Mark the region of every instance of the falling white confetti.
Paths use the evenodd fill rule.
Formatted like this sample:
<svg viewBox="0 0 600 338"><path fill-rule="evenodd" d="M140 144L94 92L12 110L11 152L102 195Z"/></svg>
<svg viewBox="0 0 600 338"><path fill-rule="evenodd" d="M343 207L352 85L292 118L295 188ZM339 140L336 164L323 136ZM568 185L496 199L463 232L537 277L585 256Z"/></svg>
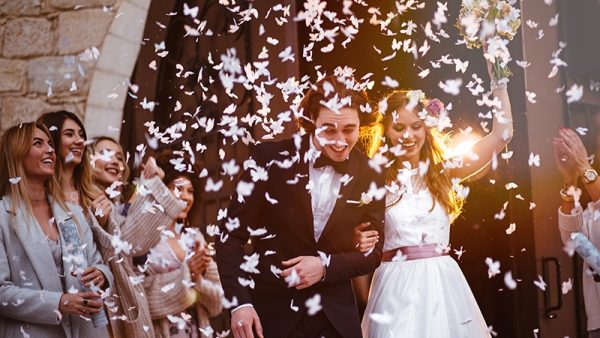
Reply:
<svg viewBox="0 0 600 338"><path fill-rule="evenodd" d="M183 13L185 16L189 16L193 18L196 18L198 14L199 9L198 6L191 8L189 7L187 3L184 2L183 7Z"/></svg>
<svg viewBox="0 0 600 338"><path fill-rule="evenodd" d="M240 269L241 269L246 272L257 274L261 272L256 268L258 266L259 262L259 257L260 257L258 253L255 253L250 256L244 255L243 259L244 258L245 262L244 262L240 265Z"/></svg>
<svg viewBox="0 0 600 338"><path fill-rule="evenodd" d="M561 290L563 295L567 294L568 292L572 290L573 285L572 280L570 277L568 280L563 282Z"/></svg>
<svg viewBox="0 0 600 338"><path fill-rule="evenodd" d="M532 20L527 20L526 22L527 26L528 26L533 29L538 27L538 23Z"/></svg>
<svg viewBox="0 0 600 338"><path fill-rule="evenodd" d="M298 312L299 311L299 307L294 305L294 299L292 299L290 303L290 307L294 312Z"/></svg>
<svg viewBox="0 0 600 338"><path fill-rule="evenodd" d="M464 62L457 58L453 60L455 64L455 71L457 72L459 71L464 74L466 71L469 65L469 61L464 61Z"/></svg>
<svg viewBox="0 0 600 338"><path fill-rule="evenodd" d="M537 103L537 101L535 99L537 95L534 92L526 91L526 95L529 102L533 104Z"/></svg>
<svg viewBox="0 0 600 338"><path fill-rule="evenodd" d="M556 26L558 24L559 20L559 13L556 14L556 15L549 20L549 26L552 27Z"/></svg>
<svg viewBox="0 0 600 338"><path fill-rule="evenodd" d="M581 85L573 84L573 85L566 93L567 99L567 103L570 103L575 102L580 100L583 95L583 85Z"/></svg>
<svg viewBox="0 0 600 338"><path fill-rule="evenodd" d="M456 254L458 260L460 260L462 256L466 251L466 249L465 251L461 245L460 249L454 249L454 253Z"/></svg>
<svg viewBox="0 0 600 338"><path fill-rule="evenodd" d="M447 93L455 96L459 94L460 92L460 87L462 84L462 79L458 78L456 79L450 79L443 82L440 81L438 85L443 91Z"/></svg>
<svg viewBox="0 0 600 338"><path fill-rule="evenodd" d="M533 282L537 287L543 291L546 291L546 287L547 285L543 279L541 275L538 275L538 280L536 280Z"/></svg>
<svg viewBox="0 0 600 338"><path fill-rule="evenodd" d="M263 228L256 229L256 230L249 227L248 226L247 231L248 231L250 236L253 237L260 237L266 234L267 234L267 229L263 227Z"/></svg>
<svg viewBox="0 0 600 338"><path fill-rule="evenodd" d="M422 79L423 79L429 75L430 73L430 69L426 69L422 70L422 71L418 73L418 76Z"/></svg>
<svg viewBox="0 0 600 338"><path fill-rule="evenodd" d="M510 223L509 228L508 227L505 231L507 235L509 235L513 233L516 229L516 223Z"/></svg>
<svg viewBox="0 0 600 338"><path fill-rule="evenodd" d="M286 284L287 282L288 287L293 287L299 284L300 284L301 281L299 276L295 268L292 268L290 274L286 277L285 278Z"/></svg>
<svg viewBox="0 0 600 338"><path fill-rule="evenodd" d="M488 278L491 278L500 273L500 262L498 261L493 261L493 259L488 257L485 260L486 265L488 266Z"/></svg>
<svg viewBox="0 0 600 338"><path fill-rule="evenodd" d="M164 286L160 289L163 293L167 293L171 290L174 289L175 285L175 283L170 283Z"/></svg>
<svg viewBox="0 0 600 338"><path fill-rule="evenodd" d="M504 276L504 282L507 287L508 288L512 290L516 289L517 285L517 283L514 279L511 271L508 271Z"/></svg>
<svg viewBox="0 0 600 338"><path fill-rule="evenodd" d="M305 304L307 308L307 313L311 316L315 315L316 314L322 309L321 302L321 298L320 294L316 294L312 297L307 299L305 303Z"/></svg>
<svg viewBox="0 0 600 338"><path fill-rule="evenodd" d="M530 167L533 166L539 167L540 165L540 158L539 154L530 153L528 161L528 163Z"/></svg>

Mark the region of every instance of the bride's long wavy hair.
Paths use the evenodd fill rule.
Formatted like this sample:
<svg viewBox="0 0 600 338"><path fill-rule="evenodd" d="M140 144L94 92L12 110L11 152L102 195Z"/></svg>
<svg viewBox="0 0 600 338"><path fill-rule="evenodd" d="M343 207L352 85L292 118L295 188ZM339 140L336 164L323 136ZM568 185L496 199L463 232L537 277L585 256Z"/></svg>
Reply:
<svg viewBox="0 0 600 338"><path fill-rule="evenodd" d="M438 201L448 212L453 220L461 213L463 201L453 188L452 181L444 167L444 163L447 146L446 145L449 135L441 132L437 128L425 126L426 136L425 141L420 151L420 161L424 162L429 161L429 167L425 175L425 182L428 188L434 197L434 202L431 211ZM389 149L393 146L389 137L385 136L387 130L393 123L393 116L392 112L398 111L406 107L410 100L407 95L408 91L402 90L397 90L387 95L383 100L387 103L387 107L384 112L381 112L383 116L380 132ZM398 172L402 167L402 164L389 150L387 154L389 160L393 161L386 171L386 181L388 184L396 180ZM425 108L423 101L419 101L417 105L413 110L414 113L421 111Z"/></svg>

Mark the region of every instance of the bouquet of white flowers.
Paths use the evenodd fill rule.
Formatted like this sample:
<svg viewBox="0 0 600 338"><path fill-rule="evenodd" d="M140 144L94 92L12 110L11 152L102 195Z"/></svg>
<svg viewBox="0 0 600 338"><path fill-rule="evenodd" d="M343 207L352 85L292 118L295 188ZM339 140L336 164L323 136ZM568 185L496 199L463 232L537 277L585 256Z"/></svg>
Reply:
<svg viewBox="0 0 600 338"><path fill-rule="evenodd" d="M508 42L514 38L521 24L520 11L513 6L517 0L500 1L498 0L463 0L461 9L456 24L464 41L468 48L479 48L485 45L487 50L485 56L493 65L493 72L495 81L508 78L512 74L507 65L511 59L507 46Z"/></svg>

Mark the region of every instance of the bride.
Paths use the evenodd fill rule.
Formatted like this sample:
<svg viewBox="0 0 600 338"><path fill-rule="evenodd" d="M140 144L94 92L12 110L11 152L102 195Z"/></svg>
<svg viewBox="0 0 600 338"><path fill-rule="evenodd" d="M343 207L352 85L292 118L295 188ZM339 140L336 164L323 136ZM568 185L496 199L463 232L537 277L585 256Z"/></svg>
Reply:
<svg viewBox="0 0 600 338"><path fill-rule="evenodd" d="M448 254L450 225L460 212L462 202L459 182L475 174L493 159L511 139L513 130L510 102L504 81L491 83L493 95L499 104L494 112L493 131L473 146L471 153L460 158L445 159L443 151L443 135L436 127L436 123L443 123L447 116L439 99L427 100L421 91L396 91L386 97L387 106L382 108L386 144L379 148L382 152L386 149L392 163L387 170L387 185L384 252L381 266L375 272L362 325L363 337L368 338L435 338L490 337L485 321L467 282L458 265ZM359 232L360 225L356 229L358 245L361 251L369 251L378 239L373 231Z"/></svg>

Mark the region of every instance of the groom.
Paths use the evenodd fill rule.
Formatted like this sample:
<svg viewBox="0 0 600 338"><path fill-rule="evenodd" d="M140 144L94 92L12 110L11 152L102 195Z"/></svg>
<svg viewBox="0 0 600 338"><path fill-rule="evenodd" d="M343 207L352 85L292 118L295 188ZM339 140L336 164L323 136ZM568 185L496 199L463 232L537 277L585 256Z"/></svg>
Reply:
<svg viewBox="0 0 600 338"><path fill-rule="evenodd" d="M383 188L384 178L369 167L367 157L354 147L358 140L360 127L373 126L377 120L377 112L361 112L361 106L368 107L368 98L364 90L352 78L331 76L322 80L308 92L300 104L302 118L298 121L308 134L279 142L262 143L253 149L251 161L245 163L245 170L228 209L228 217L221 226L221 240L217 242L216 260L225 295L235 305L231 317L231 328L236 338L336 337L361 338L359 318L351 282L351 278L372 272L381 262L383 237L384 199L371 198L377 188ZM353 229L357 224L370 221L370 228L379 231L381 239L373 251L365 255L356 251L353 242ZM253 254L244 252L244 246L251 238Z"/></svg>

